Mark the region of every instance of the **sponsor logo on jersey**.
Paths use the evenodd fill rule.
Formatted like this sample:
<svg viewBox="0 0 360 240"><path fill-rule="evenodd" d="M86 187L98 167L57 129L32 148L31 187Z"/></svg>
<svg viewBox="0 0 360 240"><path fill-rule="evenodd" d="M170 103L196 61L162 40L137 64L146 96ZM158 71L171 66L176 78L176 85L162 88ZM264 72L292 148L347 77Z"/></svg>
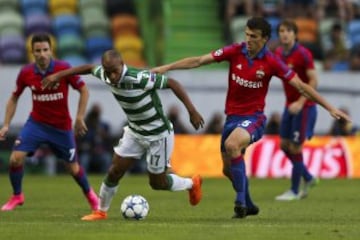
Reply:
<svg viewBox="0 0 360 240"><path fill-rule="evenodd" d="M241 86L249 88L261 88L263 87L263 83L260 81L252 81L244 79L238 76L233 73L232 76L232 80L234 81Z"/></svg>
<svg viewBox="0 0 360 240"><path fill-rule="evenodd" d="M259 67L261 68L256 71L256 75L257 79L263 79L263 78L265 75L265 73L262 67Z"/></svg>
<svg viewBox="0 0 360 240"><path fill-rule="evenodd" d="M45 94L33 94L33 96L32 96L34 101L46 102L49 101L56 101L60 100L64 98L64 96L62 92L57 92L59 93Z"/></svg>

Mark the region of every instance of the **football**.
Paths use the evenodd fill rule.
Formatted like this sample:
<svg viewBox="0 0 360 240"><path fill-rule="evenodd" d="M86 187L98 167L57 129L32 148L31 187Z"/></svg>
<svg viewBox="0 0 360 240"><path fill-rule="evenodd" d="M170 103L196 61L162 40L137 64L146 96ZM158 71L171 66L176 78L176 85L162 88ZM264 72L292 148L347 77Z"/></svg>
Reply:
<svg viewBox="0 0 360 240"><path fill-rule="evenodd" d="M143 196L139 195L130 195L125 198L121 204L121 208L120 208L122 216L126 219L142 220L145 219L149 212L149 205L147 201Z"/></svg>

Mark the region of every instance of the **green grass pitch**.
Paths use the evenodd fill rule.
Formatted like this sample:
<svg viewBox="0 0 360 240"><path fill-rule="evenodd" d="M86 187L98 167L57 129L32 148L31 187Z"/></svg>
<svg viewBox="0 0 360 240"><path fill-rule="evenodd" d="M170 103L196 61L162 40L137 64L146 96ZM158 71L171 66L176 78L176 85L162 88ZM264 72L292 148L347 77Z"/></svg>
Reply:
<svg viewBox="0 0 360 240"><path fill-rule="evenodd" d="M150 190L146 176L125 176L112 203L107 220L95 222L84 222L79 219L84 215L90 213L88 206L79 189L70 176L62 175L53 177L32 175L26 175L24 179L24 189L26 200L24 205L11 212L0 212L0 239L28 240L49 239L55 240L72 239L80 240L137 239L160 240L158 239L184 240L217 239L221 240L230 239L252 240L257 239L275 240L286 239L302 239L327 240L331 239L360 240L360 180L340 179L327 180L323 179L318 186L312 189L308 198L294 202L276 202L273 197L289 188L289 179L250 179L250 185L253 199L259 206L261 210L258 216L250 216L245 219L231 219L232 213L234 194L228 181L224 178L216 179L203 179L203 200L196 208L189 205L186 192L172 192ZM120 213L120 203L125 196L135 193L143 195L148 201L150 205L150 213L144 221L131 221L123 219ZM11 192L7 175L0 175L0 203L3 204L8 198ZM103 176L91 175L89 179L97 192Z"/></svg>

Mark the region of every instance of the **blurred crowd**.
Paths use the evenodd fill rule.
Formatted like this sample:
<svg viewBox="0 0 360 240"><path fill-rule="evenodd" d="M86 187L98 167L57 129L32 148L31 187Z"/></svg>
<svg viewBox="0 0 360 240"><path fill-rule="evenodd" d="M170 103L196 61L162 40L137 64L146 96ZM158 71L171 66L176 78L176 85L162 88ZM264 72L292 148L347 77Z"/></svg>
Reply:
<svg viewBox="0 0 360 240"><path fill-rule="evenodd" d="M244 41L244 33L243 29L249 16L262 16L266 17L273 27L273 33L268 45L273 50L278 44L278 37L276 31L278 23L284 18L289 18L294 19L299 29L298 36L298 41L310 49L317 63L319 69L327 71L355 71L360 70L360 1L354 0L248 0L219 0L220 7L220 18L224 24L224 39L227 43Z"/></svg>

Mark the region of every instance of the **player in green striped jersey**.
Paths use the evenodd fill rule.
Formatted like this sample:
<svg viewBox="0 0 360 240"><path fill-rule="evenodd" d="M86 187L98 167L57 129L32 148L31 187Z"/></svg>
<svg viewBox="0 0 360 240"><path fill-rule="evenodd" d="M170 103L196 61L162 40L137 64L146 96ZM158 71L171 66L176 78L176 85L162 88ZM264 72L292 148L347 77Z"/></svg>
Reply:
<svg viewBox="0 0 360 240"><path fill-rule="evenodd" d="M46 77L43 81L43 88L50 88L64 77L76 74L92 74L106 84L127 116L128 125L124 130L124 134L119 143L114 149L113 161L100 188L100 200L99 209L83 217L82 220L90 221L106 219L108 210L112 199L118 188L119 182L129 168L134 164L136 159L146 156L147 168L151 187L156 190L166 190L175 191L188 190L191 205L196 205L200 202L202 194L201 189L201 178L198 174L190 178L181 177L173 173L167 173L174 144L174 133L171 122L165 116L160 99L157 93L157 89L171 89L184 105L188 111L192 125L196 130L204 126L204 120L196 109L182 86L175 80L164 75L152 73L148 70L142 70L130 67L124 64L120 54L114 50L104 52L100 66L89 64L71 68Z"/></svg>

